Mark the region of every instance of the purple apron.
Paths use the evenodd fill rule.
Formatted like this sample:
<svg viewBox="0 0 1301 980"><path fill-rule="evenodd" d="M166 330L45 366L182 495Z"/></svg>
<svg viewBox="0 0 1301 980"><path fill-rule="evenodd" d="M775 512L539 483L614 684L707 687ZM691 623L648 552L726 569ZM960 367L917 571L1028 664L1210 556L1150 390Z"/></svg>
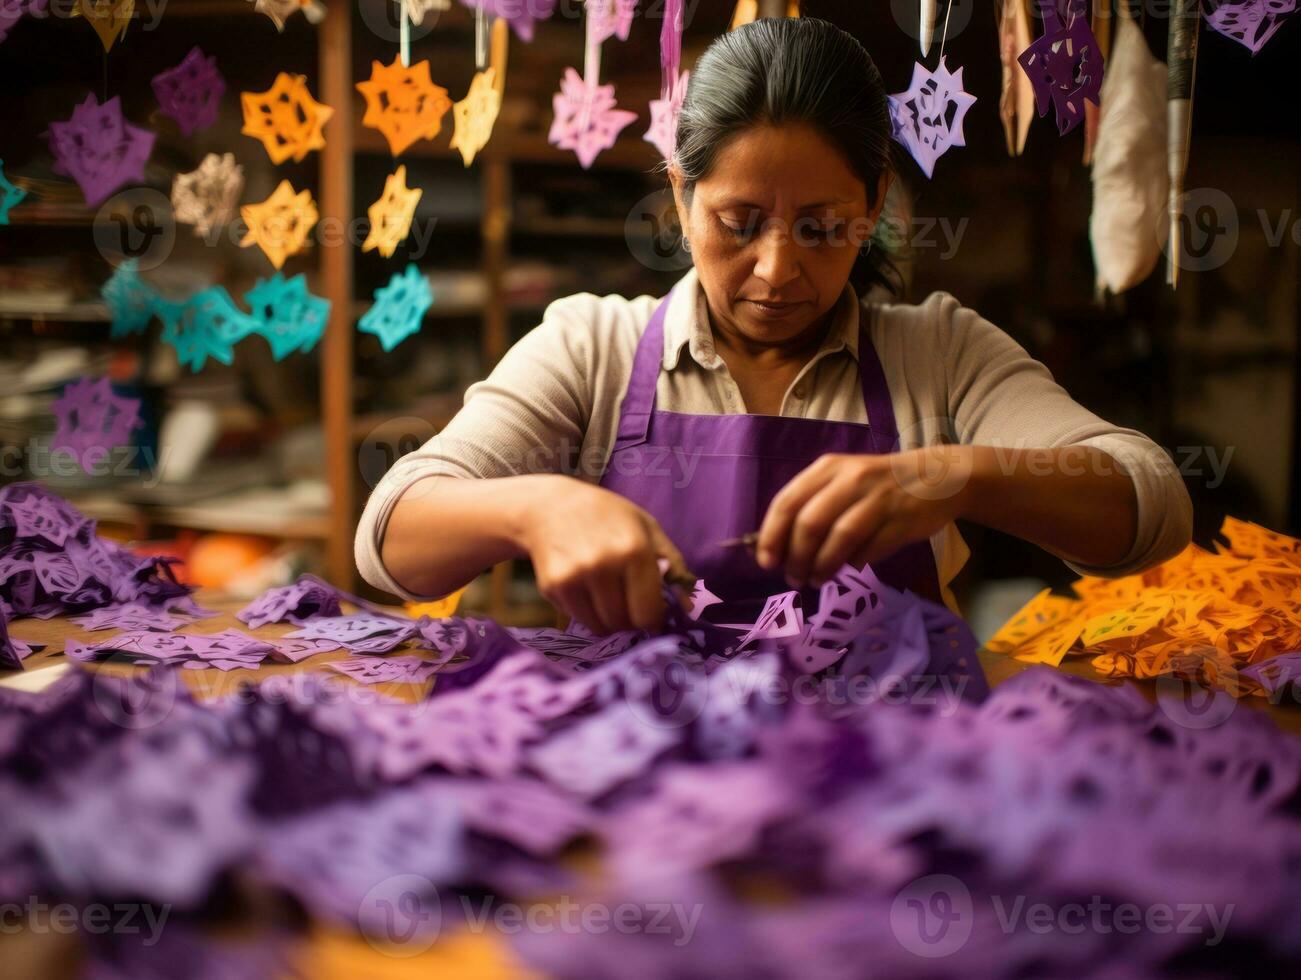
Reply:
<svg viewBox="0 0 1301 980"><path fill-rule="evenodd" d="M664 347L664 320L669 300L666 296L656 309L638 345L614 445L600 485L633 501L653 515L683 554L689 567L724 603L708 607L705 618L717 623L753 621L769 595L790 590L782 572L761 569L749 548L719 548L718 542L758 530L772 499L785 484L824 453L884 454L894 451L899 437L885 376L866 329L860 328L859 357L860 379L869 424L753 414L693 415L656 409L656 388ZM931 543L925 540L907 545L872 568L885 583L943 604ZM806 614L816 609L817 589L804 589L800 599Z"/></svg>

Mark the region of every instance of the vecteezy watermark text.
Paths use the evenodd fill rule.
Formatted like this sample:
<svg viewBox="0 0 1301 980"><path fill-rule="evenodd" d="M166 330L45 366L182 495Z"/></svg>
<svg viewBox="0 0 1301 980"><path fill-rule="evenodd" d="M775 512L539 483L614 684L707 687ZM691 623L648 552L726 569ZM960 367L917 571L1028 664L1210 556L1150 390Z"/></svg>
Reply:
<svg viewBox="0 0 1301 980"><path fill-rule="evenodd" d="M135 903L104 904L100 903L73 904L69 902L47 903L31 895L24 903L0 903L0 934L15 934L20 932L70 934L75 933L127 935L145 934L142 944L149 948L157 943L170 912L170 906Z"/></svg>

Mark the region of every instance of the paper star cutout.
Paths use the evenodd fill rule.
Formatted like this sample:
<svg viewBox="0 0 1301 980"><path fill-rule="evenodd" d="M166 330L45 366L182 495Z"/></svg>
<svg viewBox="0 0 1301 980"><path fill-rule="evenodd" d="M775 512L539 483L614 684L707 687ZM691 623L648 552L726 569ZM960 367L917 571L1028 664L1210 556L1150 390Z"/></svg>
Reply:
<svg viewBox="0 0 1301 980"><path fill-rule="evenodd" d="M241 209L241 215L248 227L248 232L239 244L244 247L256 243L268 257L276 269L282 268L287 258L303 250L310 232L317 222L319 215L310 191L295 192L288 180L283 180L270 197L258 204L245 205Z"/></svg>
<svg viewBox="0 0 1301 980"><path fill-rule="evenodd" d="M51 151L55 158L54 172L72 177L81 187L88 207L96 207L127 182L143 182L145 165L154 144L155 134L148 130L126 123L123 117L119 98L115 96L101 105L92 93L73 112L69 120L50 123L49 136Z"/></svg>
<svg viewBox="0 0 1301 980"><path fill-rule="evenodd" d="M601 151L613 146L620 131L636 119L636 113L617 109L613 85L588 84L572 67L567 69L559 92L553 96L554 120L548 135L549 142L559 148L574 150L583 169L589 168Z"/></svg>
<svg viewBox="0 0 1301 980"><path fill-rule="evenodd" d="M231 152L221 156L210 152L195 171L178 174L174 179L171 197L175 221L194 226L196 235L204 238L218 225L233 218L244 185L243 170Z"/></svg>
<svg viewBox="0 0 1301 980"><path fill-rule="evenodd" d="M398 246L408 235L422 191L418 188L412 189L406 186L406 169L403 165L387 178L383 194L368 210L370 229L362 248L363 252L377 249L386 258L391 257Z"/></svg>
<svg viewBox="0 0 1301 980"><path fill-rule="evenodd" d="M316 0L252 0L255 4L255 10L267 16L275 25L278 31L282 33L288 19L300 11L312 21L320 20Z"/></svg>
<svg viewBox="0 0 1301 980"><path fill-rule="evenodd" d="M197 372L209 357L226 364L233 363L233 345L259 328L257 319L241 311L234 303L223 286L214 286L197 293L184 303L161 303L158 310L163 321L162 340L176 348L179 362Z"/></svg>
<svg viewBox="0 0 1301 980"><path fill-rule="evenodd" d="M1045 116L1050 105L1054 107L1060 136L1070 132L1085 118L1084 103L1086 99L1099 106L1103 71L1103 61L1098 44L1084 15L1075 16L1068 27L1064 27L1048 7L1044 7L1045 32L1018 56L1018 60L1034 89L1037 110L1040 117Z"/></svg>
<svg viewBox="0 0 1301 980"><path fill-rule="evenodd" d="M157 292L139 277L137 259L129 258L122 262L101 289L101 295L109 310L111 318L111 337L117 339L143 331L154 315L159 298Z"/></svg>
<svg viewBox="0 0 1301 980"><path fill-rule="evenodd" d="M155 76L152 81L152 88L162 111L177 122L183 134L189 136L212 125L216 121L221 98L226 89L226 81L216 67L216 59L206 56L196 45L180 64Z"/></svg>
<svg viewBox="0 0 1301 980"><path fill-rule="evenodd" d="M9 31L25 14L44 14L48 6L48 0L0 0L0 43L6 39Z"/></svg>
<svg viewBox="0 0 1301 980"><path fill-rule="evenodd" d="M9 211L26 197L27 192L13 184L3 173L3 160L0 160L0 225L6 225L10 223Z"/></svg>
<svg viewBox="0 0 1301 980"><path fill-rule="evenodd" d="M358 329L377 336L384 350L388 352L409 336L419 331L426 311L432 305L433 295L427 279L419 271L415 264L409 264L403 273L393 275L389 284L375 293L374 304L361 319Z"/></svg>
<svg viewBox="0 0 1301 980"><path fill-rule="evenodd" d="M932 177L935 160L953 146L965 146L963 123L966 112L977 99L963 91L962 68L953 73L948 72L945 58L941 57L938 67L933 73L919 63L915 63L910 88L906 91L889 97L893 126L893 137L907 148L928 178Z"/></svg>
<svg viewBox="0 0 1301 980"><path fill-rule="evenodd" d="M624 42L628 39L638 0L586 0L586 14L589 19L592 36L592 43L601 43L616 35Z"/></svg>
<svg viewBox="0 0 1301 980"><path fill-rule="evenodd" d="M124 33L135 13L135 0L78 0L73 15L85 17L100 38L106 53L113 45Z"/></svg>
<svg viewBox="0 0 1301 980"><path fill-rule="evenodd" d="M94 456L105 457L114 449L127 443L133 429L140 424L139 414L140 400L118 396L113 391L106 376L94 380L82 378L67 385L52 407L58 421L56 431L51 441L51 451L69 451L84 471L89 471L95 464Z"/></svg>
<svg viewBox="0 0 1301 980"><path fill-rule="evenodd" d="M690 72L683 70L674 83L668 97L654 100L649 103L652 121L644 139L656 146L664 160L671 160L675 149L678 123L687 90Z"/></svg>
<svg viewBox="0 0 1301 980"><path fill-rule="evenodd" d="M551 18L556 6L556 0L462 0L463 4L474 9L483 9L488 15L505 18L520 39L526 42L532 41L534 32L534 22Z"/></svg>
<svg viewBox="0 0 1301 980"><path fill-rule="evenodd" d="M393 157L399 155L420 139L433 139L440 131L443 117L452 106L446 89L431 82L429 61L422 61L409 67L404 67L397 56L389 67L377 61L373 62L371 78L355 86L365 98L367 106L362 122L364 126L378 130L387 138Z"/></svg>
<svg viewBox="0 0 1301 980"><path fill-rule="evenodd" d="M501 105L501 94L496 85L496 68L490 67L475 74L465 98L453 105L454 131L450 146L461 152L464 164L468 167L490 139Z"/></svg>
<svg viewBox="0 0 1301 980"><path fill-rule="evenodd" d="M1251 51L1253 56L1270 40L1282 25L1285 17L1296 11L1296 0L1223 0L1212 10L1205 10L1204 16L1212 28L1223 35L1237 41Z"/></svg>
<svg viewBox="0 0 1301 980"><path fill-rule="evenodd" d="M288 354L297 351L306 352L311 350L321 338L327 326L331 307L329 300L313 295L307 290L305 278L301 273L287 280L278 272L270 279L262 279L244 296L258 324L256 331L268 341L275 359L280 360Z"/></svg>
<svg viewBox="0 0 1301 980"><path fill-rule="evenodd" d="M270 89L263 93L245 92L241 95L244 118L243 134L259 139L264 145L272 162L278 165L291 158L300 163L311 151L323 148L325 144L322 128L333 115L333 109L315 101L308 90L306 77L280 72Z"/></svg>

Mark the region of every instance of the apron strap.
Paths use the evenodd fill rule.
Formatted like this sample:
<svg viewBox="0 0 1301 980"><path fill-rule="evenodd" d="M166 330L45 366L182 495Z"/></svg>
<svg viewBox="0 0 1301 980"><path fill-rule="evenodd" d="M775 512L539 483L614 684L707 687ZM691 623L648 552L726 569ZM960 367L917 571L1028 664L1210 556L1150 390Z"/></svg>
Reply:
<svg viewBox="0 0 1301 980"><path fill-rule="evenodd" d="M655 406L657 384L664 351L664 323L672 291L658 304L637 346L629 382L622 404L614 450L641 443L647 435L650 418Z"/></svg>
<svg viewBox="0 0 1301 980"><path fill-rule="evenodd" d="M866 325L860 324L859 355L860 382L875 452L881 454L894 452L898 449L899 436L890 393L881 363L870 338L870 333Z"/></svg>

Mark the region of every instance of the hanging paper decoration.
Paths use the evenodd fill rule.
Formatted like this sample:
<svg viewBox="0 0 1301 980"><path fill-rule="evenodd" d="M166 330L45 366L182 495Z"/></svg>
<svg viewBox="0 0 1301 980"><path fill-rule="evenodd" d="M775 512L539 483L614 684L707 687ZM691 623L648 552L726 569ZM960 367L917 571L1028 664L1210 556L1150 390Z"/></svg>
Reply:
<svg viewBox="0 0 1301 980"><path fill-rule="evenodd" d="M933 39L936 16L936 0L920 0L919 21L919 41L921 54L924 59L928 55Z"/></svg>
<svg viewBox="0 0 1301 980"><path fill-rule="evenodd" d="M84 17L99 36L105 51L108 52L116 41L123 35L135 14L135 0L78 0L72 15Z"/></svg>
<svg viewBox="0 0 1301 980"><path fill-rule="evenodd" d="M411 24L416 25L422 24L430 12L443 12L450 9L451 0L405 0L402 4L404 12Z"/></svg>
<svg viewBox="0 0 1301 980"><path fill-rule="evenodd" d="M296 13L301 12L312 23L319 23L324 15L324 9L318 0L252 0L255 4L255 10L267 16L275 25L278 31L283 32L287 20Z"/></svg>
<svg viewBox="0 0 1301 980"><path fill-rule="evenodd" d="M978 100L963 90L962 67L952 74L947 68L945 56L941 55L938 66L934 72L915 62L909 90L889 96L894 138L907 148L928 178L933 175L935 161L951 147L965 145L963 123L967 110Z"/></svg>
<svg viewBox="0 0 1301 980"><path fill-rule="evenodd" d="M130 258L120 263L103 287L100 294L108 308L111 320L111 338L118 339L144 331L155 312L159 297L155 290L144 282L138 274L138 259Z"/></svg>
<svg viewBox="0 0 1301 980"><path fill-rule="evenodd" d="M1108 64L1111 56L1111 48L1113 13L1109 2L1098 2L1094 4L1092 18L1092 30L1098 45L1099 57L1104 65ZM1085 128L1083 162L1086 167L1090 165L1097 138L1100 118L1100 103L1091 102L1086 100L1084 104Z"/></svg>
<svg viewBox="0 0 1301 980"><path fill-rule="evenodd" d="M178 174L174 179L171 197L175 221L194 226L196 236L205 237L216 227L234 217L244 185L243 167L236 163L233 153L217 154L209 153L195 171Z"/></svg>
<svg viewBox="0 0 1301 980"><path fill-rule="evenodd" d="M1055 110L1059 135L1066 135L1083 121L1085 100L1098 104L1103 74L1103 62L1096 39L1085 17L1084 0L1068 0L1064 23L1054 0L1039 0L1040 12L1044 22L1044 33L1017 57L1034 89L1039 117L1045 116L1051 105Z"/></svg>
<svg viewBox="0 0 1301 980"><path fill-rule="evenodd" d="M0 0L0 43L6 39L9 31L24 15L30 14L41 15L45 14L48 7L49 0Z"/></svg>
<svg viewBox="0 0 1301 980"><path fill-rule="evenodd" d="M622 130L637 118L636 113L617 109L613 84L602 85L587 82L572 68L567 68L559 92L553 96L554 120L548 135L549 142L561 149L569 149L575 152L582 167L588 169L600 152L613 146Z"/></svg>
<svg viewBox="0 0 1301 980"><path fill-rule="evenodd" d="M361 123L383 134L388 141L392 155L396 157L420 139L432 139L441 131L442 119L452 105L446 89L432 83L429 62L423 61L409 67L403 65L397 57L388 67L373 61L371 78L356 86L365 98L368 107Z"/></svg>
<svg viewBox="0 0 1301 980"><path fill-rule="evenodd" d="M475 75L465 98L453 105L454 132L450 143L451 147L460 151L464 164L468 167L490 139L501 106L504 91L509 37L507 23L498 18L492 25L491 40L491 57L489 65Z"/></svg>
<svg viewBox="0 0 1301 980"><path fill-rule="evenodd" d="M1205 18L1214 30L1238 42L1250 50L1254 57L1282 26L1284 18L1296 11L1297 0L1223 0L1213 8L1205 10Z"/></svg>
<svg viewBox="0 0 1301 980"><path fill-rule="evenodd" d="M115 96L102 104L91 93L74 111L68 120L49 124L50 149L55 159L54 172L71 177L81 186L88 207L96 207L127 182L143 182L145 165L152 150L156 135L149 130L129 124L123 119L119 97Z"/></svg>
<svg viewBox="0 0 1301 980"><path fill-rule="evenodd" d="M502 18L507 21L520 39L527 42L532 41L535 23L550 18L554 12L557 0L460 0L464 5L473 9L481 10L487 15Z"/></svg>
<svg viewBox="0 0 1301 980"><path fill-rule="evenodd" d="M1175 0L1170 17L1167 56L1167 161L1169 180L1168 212L1167 283L1173 287L1177 285L1182 242L1181 212L1191 136L1191 115L1200 21L1198 0Z"/></svg>
<svg viewBox="0 0 1301 980"><path fill-rule="evenodd" d="M330 300L311 294L307 289L305 277L300 274L286 280L279 271L270 279L260 280L244 297L258 323L255 332L266 338L276 361L293 352L309 352L319 341L327 327L331 307Z"/></svg>
<svg viewBox="0 0 1301 980"><path fill-rule="evenodd" d="M377 336L384 350L388 352L408 337L420 330L426 312L432 304L433 296L427 278L422 275L415 264L409 264L402 274L395 273L388 284L375 293L374 304L360 320L359 330Z"/></svg>
<svg viewBox="0 0 1301 980"><path fill-rule="evenodd" d="M10 223L9 211L26 197L27 192L13 184L5 175L3 171L3 160L0 160L0 225L6 225Z"/></svg>
<svg viewBox="0 0 1301 980"><path fill-rule="evenodd" d="M196 373L210 357L225 364L233 363L233 345L258 329L258 320L238 309L223 286L213 286L199 292L183 303L160 301L158 311L163 323L161 339L175 348L179 362Z"/></svg>
<svg viewBox="0 0 1301 980"><path fill-rule="evenodd" d="M51 404L58 423L50 445L51 452L69 452L83 471L89 472L113 450L128 443L132 430L140 425L140 400L115 395L106 376L94 380L82 378L65 386L61 396Z"/></svg>
<svg viewBox="0 0 1301 980"><path fill-rule="evenodd" d="M243 134L259 139L264 145L272 162L278 165L291 158L300 163L311 151L323 148L325 144L322 128L333 115L333 109L315 101L308 90L306 77L280 72L270 90L260 93L246 92L241 95L244 118Z"/></svg>
<svg viewBox="0 0 1301 980"><path fill-rule="evenodd" d="M383 257L391 257L398 246L408 235L422 191L406 187L406 167L402 165L387 178L383 194L368 210L370 229L361 251L378 250Z"/></svg>
<svg viewBox="0 0 1301 980"><path fill-rule="evenodd" d="M675 149L678 121L685 98L689 81L689 72L680 71L682 40L684 25L684 0L667 0L663 9L664 17L660 39L661 89L660 98L650 102L651 124L643 138L655 146L666 161L671 160Z"/></svg>
<svg viewBox="0 0 1301 980"><path fill-rule="evenodd" d="M288 180L283 180L269 198L258 204L245 205L241 209L241 215L249 229L240 243L243 248L256 243L271 261L276 269L282 268L287 258L302 251L306 244L309 233L318 221L319 215L310 191L295 192Z"/></svg>
<svg viewBox="0 0 1301 980"><path fill-rule="evenodd" d="M585 15L590 19L595 43L601 43L616 35L624 42L628 39L638 0L585 0Z"/></svg>
<svg viewBox="0 0 1301 980"><path fill-rule="evenodd" d="M153 77L152 86L161 110L177 122L183 134L189 136L212 125L216 121L221 98L226 89L226 81L216 67L216 59L206 56L196 45L179 65Z"/></svg>
<svg viewBox="0 0 1301 980"><path fill-rule="evenodd" d="M1001 0L998 28L1000 57L1002 64L1002 86L999 109L1009 155L1020 156L1024 150L1035 106L1034 88L1025 72L1020 68L1017 60L1019 53L1027 49L1031 43L1029 0Z"/></svg>

